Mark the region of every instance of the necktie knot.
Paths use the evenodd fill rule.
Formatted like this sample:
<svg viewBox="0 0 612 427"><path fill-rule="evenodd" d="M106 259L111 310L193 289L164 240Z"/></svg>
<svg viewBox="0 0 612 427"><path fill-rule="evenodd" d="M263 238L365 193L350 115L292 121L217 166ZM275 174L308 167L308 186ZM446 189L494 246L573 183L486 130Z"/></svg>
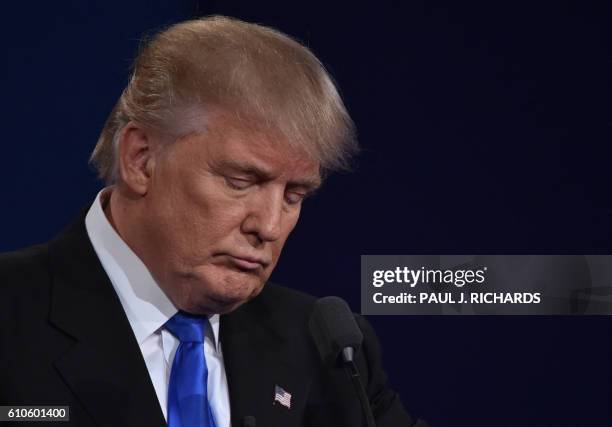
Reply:
<svg viewBox="0 0 612 427"><path fill-rule="evenodd" d="M181 342L197 342L201 343L204 342L205 330L205 326L208 322L206 317L193 315L180 311L166 322L165 327Z"/></svg>

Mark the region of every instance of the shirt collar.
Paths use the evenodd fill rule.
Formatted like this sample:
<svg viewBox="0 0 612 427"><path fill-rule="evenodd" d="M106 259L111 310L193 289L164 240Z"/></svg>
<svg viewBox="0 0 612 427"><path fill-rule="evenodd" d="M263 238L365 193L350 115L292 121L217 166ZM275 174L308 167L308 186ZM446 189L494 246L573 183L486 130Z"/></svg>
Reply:
<svg viewBox="0 0 612 427"><path fill-rule="evenodd" d="M103 210L109 199L114 187L106 187L100 191L88 212L85 221L87 232L95 251L111 282L118 296L132 328L139 345L151 335L158 331L178 310L161 289L142 260L137 256L118 234L108 220ZM219 326L219 314L209 316L215 348L218 348Z"/></svg>

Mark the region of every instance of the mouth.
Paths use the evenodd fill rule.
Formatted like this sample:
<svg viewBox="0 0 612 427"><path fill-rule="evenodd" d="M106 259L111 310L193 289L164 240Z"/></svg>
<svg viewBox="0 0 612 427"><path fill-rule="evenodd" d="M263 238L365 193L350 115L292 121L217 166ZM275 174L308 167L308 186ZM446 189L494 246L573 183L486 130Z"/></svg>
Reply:
<svg viewBox="0 0 612 427"><path fill-rule="evenodd" d="M234 266L242 270L249 271L254 271L258 269L265 269L268 263L262 259L246 256L240 256L225 254L229 262Z"/></svg>

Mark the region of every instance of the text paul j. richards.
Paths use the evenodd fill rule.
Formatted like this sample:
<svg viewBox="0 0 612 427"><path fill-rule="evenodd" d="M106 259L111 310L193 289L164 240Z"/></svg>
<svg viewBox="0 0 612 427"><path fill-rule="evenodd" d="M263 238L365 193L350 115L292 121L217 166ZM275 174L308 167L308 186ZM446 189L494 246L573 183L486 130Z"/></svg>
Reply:
<svg viewBox="0 0 612 427"><path fill-rule="evenodd" d="M465 303L476 304L539 304L541 301L541 292L472 292L468 293L462 292L458 295L448 292L430 292L432 293L421 292L417 295L404 292L398 295L386 295L378 292L373 295L373 302L377 304L461 304Z"/></svg>

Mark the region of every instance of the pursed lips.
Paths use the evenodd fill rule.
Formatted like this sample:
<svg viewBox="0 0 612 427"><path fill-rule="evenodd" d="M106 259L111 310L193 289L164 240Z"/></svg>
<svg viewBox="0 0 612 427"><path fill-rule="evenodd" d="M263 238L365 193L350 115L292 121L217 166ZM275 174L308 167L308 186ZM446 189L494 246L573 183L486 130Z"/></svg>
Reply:
<svg viewBox="0 0 612 427"><path fill-rule="evenodd" d="M225 254L231 262L237 266L242 269L249 270L255 270L259 268L265 269L269 263L262 258L241 255Z"/></svg>

